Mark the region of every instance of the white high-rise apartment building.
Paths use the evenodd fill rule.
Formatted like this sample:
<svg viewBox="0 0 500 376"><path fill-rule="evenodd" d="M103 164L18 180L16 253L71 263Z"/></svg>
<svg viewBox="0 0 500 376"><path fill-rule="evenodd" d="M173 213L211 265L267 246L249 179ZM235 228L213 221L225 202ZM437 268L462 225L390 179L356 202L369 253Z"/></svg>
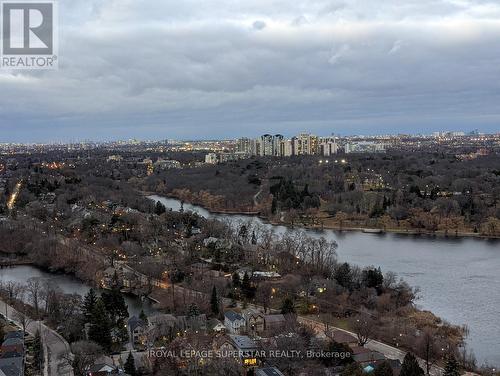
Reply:
<svg viewBox="0 0 500 376"><path fill-rule="evenodd" d="M310 135L305 133L303 133L298 136L298 149L296 152L297 155L309 155L310 153Z"/></svg>
<svg viewBox="0 0 500 376"><path fill-rule="evenodd" d="M283 135L278 134L274 136L273 137L273 150L272 155L275 156L283 156L282 150L281 148L281 144L284 138Z"/></svg>
<svg viewBox="0 0 500 376"><path fill-rule="evenodd" d="M272 156L273 154L273 136L268 134L266 134L260 137L260 150L259 155L262 156Z"/></svg>
<svg viewBox="0 0 500 376"><path fill-rule="evenodd" d="M338 145L335 138L334 137L331 137L327 138L322 138L320 141L319 151L321 155L326 156L328 156L333 155L338 153Z"/></svg>
<svg viewBox="0 0 500 376"><path fill-rule="evenodd" d="M252 141L250 138L244 137L237 140L237 144L236 149L237 147L237 152L241 153L252 154Z"/></svg>
<svg viewBox="0 0 500 376"><path fill-rule="evenodd" d="M283 157L289 157L294 155L293 142L293 140L285 139L287 140L282 140L281 145L281 152Z"/></svg>

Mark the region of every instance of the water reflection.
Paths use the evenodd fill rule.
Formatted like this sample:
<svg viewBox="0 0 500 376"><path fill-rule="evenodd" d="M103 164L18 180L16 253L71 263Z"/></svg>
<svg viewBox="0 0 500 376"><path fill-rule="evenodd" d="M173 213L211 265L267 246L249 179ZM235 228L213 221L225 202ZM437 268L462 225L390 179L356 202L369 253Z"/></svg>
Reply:
<svg viewBox="0 0 500 376"><path fill-rule="evenodd" d="M11 281L22 284L26 283L28 279L35 277L40 279L43 281L50 281L60 288L63 293L70 294L77 294L83 296L89 291L90 287L74 277L63 274L57 274L49 273L35 267L29 266L16 266L18 267L0 268L0 282L5 283ZM125 300L128 307L129 315L139 315L142 308L146 314L150 314L156 312L151 303L148 299L143 301L137 297L130 295L124 295Z"/></svg>

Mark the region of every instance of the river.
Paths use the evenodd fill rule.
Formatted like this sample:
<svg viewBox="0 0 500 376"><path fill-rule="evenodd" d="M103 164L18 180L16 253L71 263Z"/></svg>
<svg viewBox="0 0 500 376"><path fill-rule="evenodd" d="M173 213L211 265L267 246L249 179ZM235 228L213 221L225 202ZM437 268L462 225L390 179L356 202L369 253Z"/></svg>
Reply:
<svg viewBox="0 0 500 376"><path fill-rule="evenodd" d="M85 284L75 277L64 274L49 273L33 266L17 266L13 267L0 268L0 281L3 282L13 281L24 285L30 277L38 278L42 280L49 280L60 288L63 293L70 294L77 294L83 296L90 290L90 286ZM142 300L135 296L124 294L124 298L127 305L130 317L134 315L139 316L142 308L147 315L156 312L149 300ZM96 293L101 293L98 289Z"/></svg>
<svg viewBox="0 0 500 376"><path fill-rule="evenodd" d="M451 323L468 326L470 332L467 342L477 357L478 364L500 365L500 241L475 238L462 238L396 234L370 234L359 232L342 232L331 230L318 230L306 229L307 235L324 237L338 242L338 259L363 266L380 266L383 271L393 271L413 286L418 286L420 290L419 308L429 310ZM296 230L267 223L257 217L237 215L213 214L198 206L184 204L184 210L191 210L205 217L222 219L235 223L242 223L249 220L271 228L277 233ZM181 204L179 200L152 195L151 199L160 201L168 208L179 211Z"/></svg>

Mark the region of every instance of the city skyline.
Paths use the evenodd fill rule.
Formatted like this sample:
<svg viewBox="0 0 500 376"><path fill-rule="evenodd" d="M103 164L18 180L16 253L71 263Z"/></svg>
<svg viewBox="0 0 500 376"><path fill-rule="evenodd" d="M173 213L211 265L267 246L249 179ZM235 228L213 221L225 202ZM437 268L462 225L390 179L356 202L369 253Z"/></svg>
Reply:
<svg viewBox="0 0 500 376"><path fill-rule="evenodd" d="M94 138L76 138L57 140L35 141L6 141L0 138L0 144L38 145L64 145L84 143L94 143L98 144L113 143L122 143L139 142L143 143L174 142L200 142L223 141L237 141L242 138L255 139L267 134L272 136L276 135L280 135L288 139L292 139L303 133L311 134L320 138L329 138L334 137L342 139L355 138L364 138L368 139L375 138L413 137L417 138L453 136L451 137L464 136L472 136L477 135L481 136L498 135L500 131L484 132L478 129L468 129L462 130L456 129L442 130L444 129L429 132L415 133L406 133L402 132L392 133L379 133L363 134L359 133L345 134L334 132L313 133L309 130L303 129L297 133L287 132L279 133L270 131L253 135L246 133L236 134L231 137L213 137L183 138L159 137L151 138L141 137L98 139Z"/></svg>
<svg viewBox="0 0 500 376"><path fill-rule="evenodd" d="M500 5L493 2L454 2L442 0L387 2L375 6L369 1L350 3L321 0L288 4L256 1L237 5L230 1L220 0L215 4L194 6L185 0L174 5L156 1L64 1L59 1L59 69L51 71L20 71L0 70L0 129L3 142L38 142L92 139L96 140L169 138L192 139L237 137L244 132L254 137L272 128L273 133L298 133L305 129L317 134L326 134L331 128L342 134L428 133L442 129L471 130L493 133L500 129L499 82L493 78L499 76Z"/></svg>

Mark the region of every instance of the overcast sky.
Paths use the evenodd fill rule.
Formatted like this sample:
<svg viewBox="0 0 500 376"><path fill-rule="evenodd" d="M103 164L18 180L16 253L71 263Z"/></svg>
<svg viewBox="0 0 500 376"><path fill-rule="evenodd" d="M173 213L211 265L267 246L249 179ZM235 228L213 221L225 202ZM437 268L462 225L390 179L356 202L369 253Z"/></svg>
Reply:
<svg viewBox="0 0 500 376"><path fill-rule="evenodd" d="M268 132L289 135L306 130L320 135L337 134L428 133L437 130L461 130L500 131L500 2L481 0L306 0L216 0L210 1L170 0L59 0L60 34L59 71L0 71L0 141L48 141L121 139L206 138L253 136Z"/></svg>

